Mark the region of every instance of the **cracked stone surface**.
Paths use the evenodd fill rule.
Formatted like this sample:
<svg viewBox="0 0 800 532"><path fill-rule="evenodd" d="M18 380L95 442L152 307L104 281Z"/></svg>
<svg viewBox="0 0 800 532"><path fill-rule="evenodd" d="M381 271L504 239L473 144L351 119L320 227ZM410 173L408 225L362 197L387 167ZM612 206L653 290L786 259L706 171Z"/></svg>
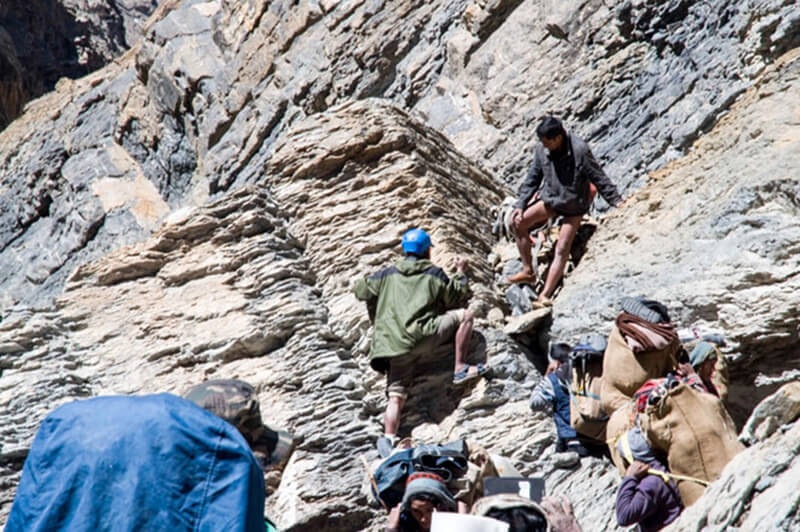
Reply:
<svg viewBox="0 0 800 532"><path fill-rule="evenodd" d="M396 260L400 235L412 224L432 231L435 261L450 271L458 254L471 259L476 358L489 360L495 375L464 390L451 388L449 352L419 381L400 430L425 443L467 437L508 458L525 475L544 475L548 493L568 495L585 529L612 530L618 475L607 461L590 457L573 469L559 469L552 420L530 412L526 401L546 362L527 347L547 338L572 341L587 331L609 331L618 299L643 294L664 301L681 327L722 333L732 374L732 413L740 426L764 397L798 377L798 218L800 13L791 1L692 1L603 3L518 0L279 1L171 0L153 3L116 2L119 11L87 34L86 53L104 57L105 66L79 79L54 80L55 90L31 102L0 134L0 499L0 522L9 511L25 455L41 419L62 402L104 394L182 391L207 378L239 377L254 383L269 422L301 435L302 441L282 476L268 474L267 510L285 530L381 530L385 518L361 495L361 455L373 460L384 406L384 380L366 364L369 324L364 307L349 294L351 281ZM552 110L588 141L609 174L630 197L624 207L602 217L579 263L562 285L546 327L535 339L504 334L505 318L529 310L523 289L508 301L495 276L513 266L491 235L493 212L530 165L540 116ZM673 528L708 530L798 527L796 426L783 413L787 404L775 395L760 406L744 438L753 443ZM0 79L0 104L7 122L28 98L13 34L0 22L0 59L9 75ZM92 1L92 10L74 4L90 26L105 4Z"/></svg>

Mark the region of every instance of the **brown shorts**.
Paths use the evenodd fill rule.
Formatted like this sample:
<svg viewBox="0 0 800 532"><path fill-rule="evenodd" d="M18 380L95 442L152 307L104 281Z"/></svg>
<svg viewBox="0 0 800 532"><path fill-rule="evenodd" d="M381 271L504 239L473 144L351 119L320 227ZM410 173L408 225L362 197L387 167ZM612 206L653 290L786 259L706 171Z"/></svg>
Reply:
<svg viewBox="0 0 800 532"><path fill-rule="evenodd" d="M387 396L392 397L398 397L404 400L408 397L408 390L415 377L415 369L419 362L425 359L440 346L452 341L460 324L465 320L466 309L455 309L447 312L442 316L436 333L417 344L408 354L395 357L389 359L389 368L387 374Z"/></svg>

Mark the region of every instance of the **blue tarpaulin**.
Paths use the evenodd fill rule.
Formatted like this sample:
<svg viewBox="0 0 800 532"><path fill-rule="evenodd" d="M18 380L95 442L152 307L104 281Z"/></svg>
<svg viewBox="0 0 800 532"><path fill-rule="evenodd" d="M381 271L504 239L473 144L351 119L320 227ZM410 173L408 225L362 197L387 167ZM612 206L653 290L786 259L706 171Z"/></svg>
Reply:
<svg viewBox="0 0 800 532"><path fill-rule="evenodd" d="M36 436L26 461L5 532L108 531L229 531L264 532L264 487L262 470L242 435L230 424L190 402L169 393L149 396L109 396L75 402L59 407L44 420Z"/></svg>

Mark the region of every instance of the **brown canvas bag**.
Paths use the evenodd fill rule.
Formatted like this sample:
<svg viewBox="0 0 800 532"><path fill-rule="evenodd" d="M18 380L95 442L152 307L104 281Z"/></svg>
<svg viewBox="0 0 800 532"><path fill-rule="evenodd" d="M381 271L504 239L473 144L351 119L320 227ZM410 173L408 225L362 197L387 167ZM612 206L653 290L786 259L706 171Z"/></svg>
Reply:
<svg viewBox="0 0 800 532"><path fill-rule="evenodd" d="M736 428L722 402L713 394L697 391L684 383L670 390L660 403L648 405L644 413L639 415L639 424L650 445L666 453L670 472L711 482L715 481L729 461L745 447L738 441ZM688 480L678 480L678 488L685 506L690 506L701 496L705 488L699 483Z"/></svg>
<svg viewBox="0 0 800 532"><path fill-rule="evenodd" d="M635 421L634 412L635 405L632 401L628 401L610 415L606 427L606 441L612 461L617 468L621 476L624 476L627 468L627 464L619 454L617 447L617 442L629 429L633 428Z"/></svg>
<svg viewBox="0 0 800 532"><path fill-rule="evenodd" d="M614 412L632 398L634 394L648 379L664 377L668 372L676 369L678 361L678 351L681 346L677 339L658 350L634 353L616 325L610 334L603 361L601 397L601 408L607 412Z"/></svg>
<svg viewBox="0 0 800 532"><path fill-rule="evenodd" d="M571 359L572 369L572 377L569 389L570 395L570 425L581 435L603 442L606 440L606 427L609 417L601 407L600 397L602 385L602 360L599 356L595 359L575 358Z"/></svg>

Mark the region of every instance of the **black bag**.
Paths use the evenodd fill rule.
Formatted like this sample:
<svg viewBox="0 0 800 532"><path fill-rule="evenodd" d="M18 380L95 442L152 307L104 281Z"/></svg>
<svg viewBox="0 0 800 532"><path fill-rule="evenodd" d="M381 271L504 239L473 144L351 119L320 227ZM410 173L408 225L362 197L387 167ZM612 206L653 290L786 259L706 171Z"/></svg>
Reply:
<svg viewBox="0 0 800 532"><path fill-rule="evenodd" d="M430 445L423 445L397 452L385 460L378 468L374 474L375 484L378 490L377 494L374 485L371 490L376 501L392 508L402 501L405 490L405 484L408 476L416 472L427 472L436 474L443 478L445 483L466 473L468 450L466 444L462 439L442 446Z"/></svg>

